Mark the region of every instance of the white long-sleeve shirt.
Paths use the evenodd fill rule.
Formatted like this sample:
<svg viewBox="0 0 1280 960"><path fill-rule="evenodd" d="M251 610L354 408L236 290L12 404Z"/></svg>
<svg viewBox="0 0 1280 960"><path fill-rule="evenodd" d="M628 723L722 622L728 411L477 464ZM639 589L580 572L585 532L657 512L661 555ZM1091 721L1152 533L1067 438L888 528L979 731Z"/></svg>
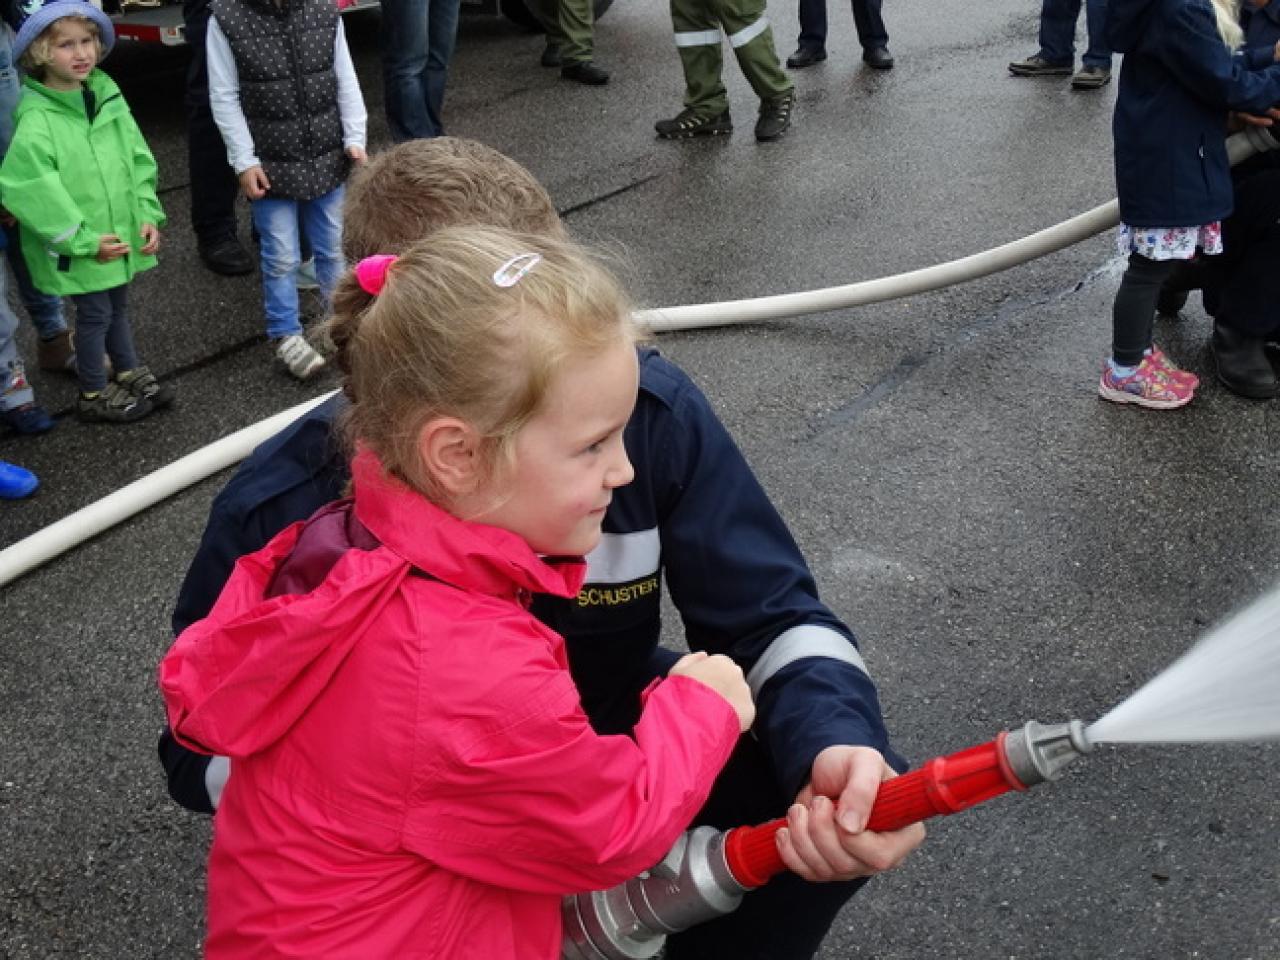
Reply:
<svg viewBox="0 0 1280 960"><path fill-rule="evenodd" d="M238 73L232 49L215 16L210 16L206 37L206 53L211 111L227 150L228 162L237 174L261 164L241 105ZM367 114L342 24L339 18L334 41L334 68L337 84L337 101L343 132L343 147L365 147Z"/></svg>

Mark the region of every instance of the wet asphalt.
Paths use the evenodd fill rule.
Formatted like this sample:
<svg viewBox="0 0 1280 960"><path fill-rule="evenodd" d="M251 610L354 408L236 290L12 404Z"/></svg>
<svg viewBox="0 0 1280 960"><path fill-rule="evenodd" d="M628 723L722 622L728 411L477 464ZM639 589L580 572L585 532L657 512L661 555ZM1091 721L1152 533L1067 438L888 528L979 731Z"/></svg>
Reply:
<svg viewBox="0 0 1280 960"><path fill-rule="evenodd" d="M1215 384L1200 302L1156 329L1164 349L1206 381L1192 406L1169 414L1114 407L1095 396L1119 269L1110 237L1098 237L1023 267L936 293L829 314L659 337L658 345L702 384L795 531L829 605L857 630L899 749L918 761L981 741L1027 720L1095 719L1162 668L1217 620L1274 584L1280 559L1280 405L1239 400ZM523 162L547 185L575 235L613 251L639 303L656 306L779 293L889 275L969 254L1051 225L1112 197L1109 126L1114 88L1074 94L1063 81L1010 80L1004 64L1034 51L1033 3L889 0L885 10L898 67L884 74L862 68L849 12L832 4L828 61L796 75L799 101L790 135L763 147L750 137L756 102L732 63L725 69L737 131L712 142L656 142L651 123L680 109L681 80L663 7L618 2L597 27L597 59L615 72L608 87L583 89L536 65L542 41L494 18L464 22L446 112L450 133L485 140ZM163 714L151 678L167 643L171 603L223 475L209 479L0 591L0 958L198 956L208 824L169 803L153 753ZM1101 748L1058 782L934 823L921 851L857 896L830 934L822 958L1184 958L1280 960L1280 805L1275 798L1280 752L1266 745ZM125 428L83 426L70 417L74 383L32 370L40 400L61 416L58 430L38 439L0 436L0 457L35 468L44 486L32 501L0 505L0 545L7 545L179 456L333 385L293 383L272 370L261 327L257 278L220 279L200 267L190 231L181 106L183 52L121 48L110 61L158 158L169 223L161 266L135 283L133 318L143 359L179 386L178 408ZM347 19L370 110L373 147L385 146L374 12ZM783 56L793 48L795 10L771 10Z"/></svg>

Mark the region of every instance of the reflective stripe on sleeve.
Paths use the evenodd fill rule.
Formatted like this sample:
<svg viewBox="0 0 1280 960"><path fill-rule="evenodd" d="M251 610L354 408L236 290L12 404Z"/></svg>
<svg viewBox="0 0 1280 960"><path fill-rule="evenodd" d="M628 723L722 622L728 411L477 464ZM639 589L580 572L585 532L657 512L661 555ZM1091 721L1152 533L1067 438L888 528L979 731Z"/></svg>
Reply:
<svg viewBox="0 0 1280 960"><path fill-rule="evenodd" d="M230 763L229 758L221 756L212 756L206 768L204 778L211 805L214 810L218 808L221 795L228 779L230 770Z"/></svg>
<svg viewBox="0 0 1280 960"><path fill-rule="evenodd" d="M677 47L689 47L707 45L719 45L723 37L722 31L717 30L678 32L674 34Z"/></svg>
<svg viewBox="0 0 1280 960"><path fill-rule="evenodd" d="M730 43L735 48L743 46L764 32L769 26L769 22L763 14L756 22L729 36Z"/></svg>
<svg viewBox="0 0 1280 960"><path fill-rule="evenodd" d="M586 556L587 566L586 582L596 584L611 584L628 583L656 573L659 568L661 546L658 528L623 534L604 533L599 544Z"/></svg>
<svg viewBox="0 0 1280 960"><path fill-rule="evenodd" d="M77 232L79 228L79 224L76 224L63 233L53 238L50 242L52 244L60 243L74 236Z"/></svg>
<svg viewBox="0 0 1280 960"><path fill-rule="evenodd" d="M754 697L758 697L767 681L789 664L801 659L819 657L843 661L870 675L865 663L859 652L845 636L827 627L809 624L788 629L775 638L746 676Z"/></svg>

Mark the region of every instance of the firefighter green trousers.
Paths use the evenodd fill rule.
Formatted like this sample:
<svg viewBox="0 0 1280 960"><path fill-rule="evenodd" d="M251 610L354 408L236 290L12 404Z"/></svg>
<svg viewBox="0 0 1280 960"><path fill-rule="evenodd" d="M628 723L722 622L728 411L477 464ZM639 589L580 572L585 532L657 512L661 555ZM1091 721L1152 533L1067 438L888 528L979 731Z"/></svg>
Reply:
<svg viewBox="0 0 1280 960"><path fill-rule="evenodd" d="M593 60L593 0L531 0L529 6L543 24L548 41L559 49L562 63L566 65Z"/></svg>
<svg viewBox="0 0 1280 960"><path fill-rule="evenodd" d="M772 31L765 14L765 0L671 0L671 11L676 41L686 80L685 106L700 116L718 115L729 107L722 77L722 40L728 39L741 69L754 91L762 100L774 98L793 90L793 83L782 69L775 49Z"/></svg>

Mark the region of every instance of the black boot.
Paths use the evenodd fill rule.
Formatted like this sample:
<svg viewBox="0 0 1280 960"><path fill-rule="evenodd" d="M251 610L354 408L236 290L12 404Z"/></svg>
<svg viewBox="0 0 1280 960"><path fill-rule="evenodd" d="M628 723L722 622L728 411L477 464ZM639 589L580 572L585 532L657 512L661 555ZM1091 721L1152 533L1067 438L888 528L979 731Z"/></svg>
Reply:
<svg viewBox="0 0 1280 960"><path fill-rule="evenodd" d="M1234 393L1251 399L1269 399L1275 397L1280 387L1275 372L1266 356L1263 339L1244 335L1215 322L1212 340L1219 380Z"/></svg>

